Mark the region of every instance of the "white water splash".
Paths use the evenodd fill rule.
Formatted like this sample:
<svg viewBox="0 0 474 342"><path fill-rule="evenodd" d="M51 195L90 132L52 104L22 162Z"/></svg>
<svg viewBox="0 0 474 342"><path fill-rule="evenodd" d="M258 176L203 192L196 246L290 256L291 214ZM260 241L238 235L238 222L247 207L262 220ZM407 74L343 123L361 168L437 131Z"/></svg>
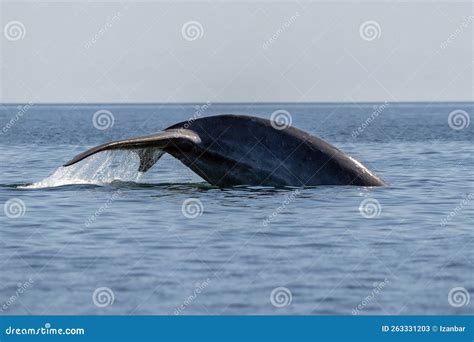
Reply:
<svg viewBox="0 0 474 342"><path fill-rule="evenodd" d="M116 150L118 151L107 151L96 154L86 159L68 167L60 167L50 176L38 182L20 187L23 188L42 188L55 187L73 184L85 184L104 185L109 184L115 181L132 182L137 182L143 174L138 171L139 161L138 155L132 151Z"/></svg>

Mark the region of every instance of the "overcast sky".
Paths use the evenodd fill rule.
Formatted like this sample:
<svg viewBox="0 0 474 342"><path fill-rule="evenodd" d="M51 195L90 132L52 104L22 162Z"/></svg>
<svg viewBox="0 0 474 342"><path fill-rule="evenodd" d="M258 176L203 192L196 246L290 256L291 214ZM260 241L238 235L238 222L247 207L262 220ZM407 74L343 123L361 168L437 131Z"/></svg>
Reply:
<svg viewBox="0 0 474 342"><path fill-rule="evenodd" d="M29 2L1 1L0 102L220 102L409 101L473 101L473 48L474 16L472 2L387 2L383 3L357 2L209 2L205 4L161 2L111 2L89 3L82 1L67 3L56 1Z"/></svg>

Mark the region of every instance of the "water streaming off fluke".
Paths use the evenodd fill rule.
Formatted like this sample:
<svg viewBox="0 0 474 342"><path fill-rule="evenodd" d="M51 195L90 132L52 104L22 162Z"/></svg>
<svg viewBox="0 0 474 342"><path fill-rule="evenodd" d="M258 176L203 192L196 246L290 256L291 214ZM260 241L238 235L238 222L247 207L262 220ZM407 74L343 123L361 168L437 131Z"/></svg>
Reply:
<svg viewBox="0 0 474 342"><path fill-rule="evenodd" d="M23 188L42 188L55 187L73 184L85 184L104 185L109 184L115 181L132 182L137 182L144 173L138 172L139 158L136 152L124 150L117 150L115 151L105 151L92 156L78 163L68 167L60 167L50 176L40 181L24 186L20 186Z"/></svg>

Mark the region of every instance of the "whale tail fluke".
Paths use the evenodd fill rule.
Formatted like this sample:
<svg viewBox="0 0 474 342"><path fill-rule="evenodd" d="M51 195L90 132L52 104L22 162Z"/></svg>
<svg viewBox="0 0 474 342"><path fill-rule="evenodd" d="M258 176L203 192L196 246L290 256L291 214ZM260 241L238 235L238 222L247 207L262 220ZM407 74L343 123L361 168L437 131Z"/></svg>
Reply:
<svg viewBox="0 0 474 342"><path fill-rule="evenodd" d="M193 131L185 129L170 129L153 135L151 135L115 141L103 144L92 148L84 152L79 154L62 166L66 167L72 165L90 156L103 151L114 150L131 150L137 153L140 158L139 172L147 172L160 158L169 148L174 149L186 150L195 144L199 144L201 140L198 134Z"/></svg>

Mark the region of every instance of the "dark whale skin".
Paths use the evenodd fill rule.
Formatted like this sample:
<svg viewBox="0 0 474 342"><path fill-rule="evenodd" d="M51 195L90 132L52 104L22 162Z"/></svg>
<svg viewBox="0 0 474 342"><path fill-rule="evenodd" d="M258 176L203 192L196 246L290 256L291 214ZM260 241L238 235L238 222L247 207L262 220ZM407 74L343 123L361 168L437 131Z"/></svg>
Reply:
<svg viewBox="0 0 474 342"><path fill-rule="evenodd" d="M382 186L386 183L362 164L330 144L297 128L289 127L282 129L274 128L271 121L263 118L244 115L233 115L229 114L193 119L172 125L160 133L106 143L92 148L78 155L63 166L69 166L101 151L117 149L125 149L135 151L140 159L139 171L146 172L157 162L164 152L171 154L211 184L223 188L241 185L282 187L289 186L302 187L307 186L332 185Z"/></svg>
<svg viewBox="0 0 474 342"><path fill-rule="evenodd" d="M238 185L285 186L349 185L366 186L380 186L385 185L381 179L360 163L335 147L320 139L294 127L288 127L282 130L275 129L269 120L245 115L219 115L178 123L167 128L176 130L185 129L197 132L202 142L183 152L178 146L167 148L166 152L170 153L210 183L222 187L226 187Z"/></svg>

